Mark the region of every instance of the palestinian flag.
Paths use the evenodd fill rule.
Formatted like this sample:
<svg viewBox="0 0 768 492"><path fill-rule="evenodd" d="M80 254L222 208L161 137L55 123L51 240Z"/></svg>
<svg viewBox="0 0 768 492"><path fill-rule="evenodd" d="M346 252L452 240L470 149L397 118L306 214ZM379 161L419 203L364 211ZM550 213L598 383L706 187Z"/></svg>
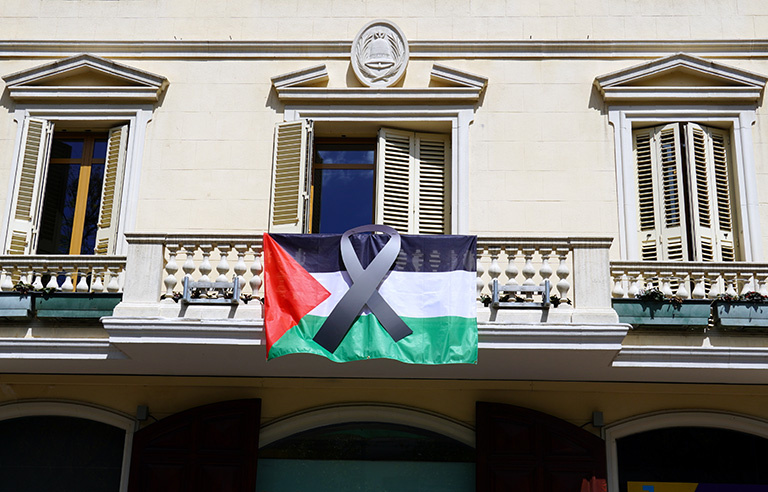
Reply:
<svg viewBox="0 0 768 492"><path fill-rule="evenodd" d="M373 279L378 285L378 292L388 306L407 326L408 334L396 341L366 303L359 307L358 314L336 348L331 352L314 340L326 320L353 284L340 253L341 234L264 234L265 327L268 359L294 353L310 353L324 356L337 362L377 358L389 358L408 363L429 364L477 363L476 284L476 236L400 235L401 247L393 266L381 279ZM352 234L349 239L362 267L366 269L391 238L384 234Z"/></svg>

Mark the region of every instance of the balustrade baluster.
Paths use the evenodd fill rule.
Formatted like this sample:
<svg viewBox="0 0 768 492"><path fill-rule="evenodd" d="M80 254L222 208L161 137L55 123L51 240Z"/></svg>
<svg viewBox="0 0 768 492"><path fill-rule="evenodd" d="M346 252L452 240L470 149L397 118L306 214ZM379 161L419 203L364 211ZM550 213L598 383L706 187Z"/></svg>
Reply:
<svg viewBox="0 0 768 492"><path fill-rule="evenodd" d="M231 249L231 245L227 244L218 244L217 246L220 253L220 260L216 267L216 271L220 274L216 279L217 282L228 282L227 273L229 273L230 267L227 260L228 254Z"/></svg>
<svg viewBox="0 0 768 492"><path fill-rule="evenodd" d="M498 263L498 257L500 252L500 248L492 247L487 250L491 258L491 263L489 267L487 272L490 278L489 285L492 284L493 280L498 278L501 275L502 271Z"/></svg>
<svg viewBox="0 0 768 492"><path fill-rule="evenodd" d="M549 263L549 259L552 253L551 248L542 247L540 249L541 259L541 265L539 269L539 274L542 280L542 283L550 278L553 272L553 271Z"/></svg>
<svg viewBox="0 0 768 492"><path fill-rule="evenodd" d="M119 268L113 268L108 268L107 271L109 274L109 281L107 284L107 291L111 293L117 293L120 289L120 284L119 279L120 275Z"/></svg>
<svg viewBox="0 0 768 492"><path fill-rule="evenodd" d="M561 299L566 299L571 286L567 279L570 275L570 271L567 264L568 249L558 249L557 251L559 259L559 265L555 273L557 274L559 280L556 286ZM564 304L560 305L564 307Z"/></svg>
<svg viewBox="0 0 768 492"><path fill-rule="evenodd" d="M696 282L694 288L692 292L692 299L704 299L706 296L706 278L704 272L693 272L691 275L691 279ZM700 280L695 281L696 277Z"/></svg>
<svg viewBox="0 0 768 492"><path fill-rule="evenodd" d="M640 290L640 286L643 281L642 272L638 271L628 271L628 281L630 284L627 293L629 298L635 298Z"/></svg>
<svg viewBox="0 0 768 492"><path fill-rule="evenodd" d="M105 275L105 270L101 269L96 272L95 268L92 274L91 292L102 293L104 290L103 279Z"/></svg>
<svg viewBox="0 0 768 492"><path fill-rule="evenodd" d="M612 297L617 298L621 298L625 297L625 291L623 286L625 279L624 271L616 269L612 274L614 285L612 292Z"/></svg>
<svg viewBox="0 0 768 492"><path fill-rule="evenodd" d="M210 282L209 275L213 269L210 263L210 255L213 248L213 244L200 244L199 247L202 253L203 258L198 268L201 275L199 281L204 282Z"/></svg>
<svg viewBox="0 0 768 492"><path fill-rule="evenodd" d="M660 272L661 289L662 293L666 296L673 296L674 294L671 288L671 280L672 272Z"/></svg>
<svg viewBox="0 0 768 492"><path fill-rule="evenodd" d="M690 293L688 289L688 285L689 279L687 273L679 271L674 273L675 277L678 282L678 287L675 293L676 296L682 299L690 299Z"/></svg>
<svg viewBox="0 0 768 492"><path fill-rule="evenodd" d="M706 275L710 278L710 288L707 297L711 299L715 298L723 291L722 286L723 280L719 272L710 272Z"/></svg>
<svg viewBox="0 0 768 492"><path fill-rule="evenodd" d="M64 281L60 287L60 290L64 292L73 292L75 289L72 279L72 275L67 273L66 270L62 265L58 270L63 277L64 277Z"/></svg>
<svg viewBox="0 0 768 492"><path fill-rule="evenodd" d="M245 244L234 244L234 248L237 258L237 260L233 268L234 273L238 280L241 289L245 288L245 282L244 275L247 271L247 267L245 263L245 255L249 247Z"/></svg>
<svg viewBox="0 0 768 492"><path fill-rule="evenodd" d="M477 278L476 281L477 294L478 298L480 297L484 288L484 282L481 276L484 274L484 270L482 266L481 259L482 251L479 247L477 253L476 268L477 272L476 273Z"/></svg>
<svg viewBox="0 0 768 492"><path fill-rule="evenodd" d="M505 251L507 256L507 265L505 269L505 274L507 278L506 284L511 286L518 285L517 278L519 271L516 264L516 258L518 251L518 247L507 247Z"/></svg>
<svg viewBox="0 0 768 492"><path fill-rule="evenodd" d="M260 288L262 284L262 280L260 276L263 270L261 258L261 254L258 252L257 248L254 244L251 248L254 253L254 259L253 263L250 268L251 274L252 272L252 277L249 282L251 289L251 293L253 296L257 296L259 292Z"/></svg>
<svg viewBox="0 0 768 492"><path fill-rule="evenodd" d="M192 277L196 269L194 261L194 256L197 246L192 243L184 244L183 247L186 257L185 264L181 267L185 274L184 277Z"/></svg>
<svg viewBox="0 0 768 492"><path fill-rule="evenodd" d="M725 281L726 287L725 293L734 296L738 296L735 286L737 277L737 273L730 273L730 272L723 275Z"/></svg>
<svg viewBox="0 0 768 492"><path fill-rule="evenodd" d="M88 273L84 273L78 268L74 268L75 273L73 275L78 279L77 284L75 290L77 292L89 292L90 288L87 281Z"/></svg>
<svg viewBox="0 0 768 492"><path fill-rule="evenodd" d="M13 289L12 274L10 270L3 269L0 275L0 291L12 291Z"/></svg>
<svg viewBox="0 0 768 492"><path fill-rule="evenodd" d="M168 260L165 266L165 271L168 273L164 280L164 283L166 290L165 294L168 299L172 298L174 289L178 283L176 275L179 269L177 262L177 255L181 245L170 243L166 245L169 256Z"/></svg>
<svg viewBox="0 0 768 492"><path fill-rule="evenodd" d="M522 270L523 275L525 278L523 285L535 285L533 278L536 273L536 271L532 263L533 256L536 250L532 248L523 248L522 252L525 259L525 264Z"/></svg>
<svg viewBox="0 0 768 492"><path fill-rule="evenodd" d="M763 279L759 281L759 288L758 292L762 295L764 296L768 296L768 275L766 274L761 274L762 278Z"/></svg>

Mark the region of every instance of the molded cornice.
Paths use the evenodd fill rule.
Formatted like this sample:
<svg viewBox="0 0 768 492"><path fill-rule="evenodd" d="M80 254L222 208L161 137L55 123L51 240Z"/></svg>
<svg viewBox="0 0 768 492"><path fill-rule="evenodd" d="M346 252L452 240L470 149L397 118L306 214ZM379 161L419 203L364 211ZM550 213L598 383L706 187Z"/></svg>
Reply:
<svg viewBox="0 0 768 492"><path fill-rule="evenodd" d="M168 86L167 78L90 54L79 54L64 59L37 66L4 76L11 98L15 100L46 99L66 100L88 98L105 98L134 101L147 100L157 101L161 92ZM70 84L56 83L73 76L85 76L87 80L98 80L99 84L87 82Z"/></svg>
<svg viewBox="0 0 768 492"><path fill-rule="evenodd" d="M680 52L690 53L710 58L730 57L768 58L768 40L692 40L688 41L606 40L588 40L549 41L531 40L509 41L429 41L409 41L410 59L426 59L479 58L483 59L524 58L542 59L553 58L585 58L622 59L659 57ZM120 41L68 41L29 40L25 41L0 41L0 58L55 58L84 52L95 53L108 58L143 59L191 58L196 59L349 59L352 41Z"/></svg>
<svg viewBox="0 0 768 492"><path fill-rule="evenodd" d="M594 83L607 102L626 101L651 101L672 100L677 101L688 100L705 102L715 100L725 100L732 102L757 101L760 97L768 79L758 74L684 53L679 53L597 77ZM674 81L675 77L682 77L682 81Z"/></svg>

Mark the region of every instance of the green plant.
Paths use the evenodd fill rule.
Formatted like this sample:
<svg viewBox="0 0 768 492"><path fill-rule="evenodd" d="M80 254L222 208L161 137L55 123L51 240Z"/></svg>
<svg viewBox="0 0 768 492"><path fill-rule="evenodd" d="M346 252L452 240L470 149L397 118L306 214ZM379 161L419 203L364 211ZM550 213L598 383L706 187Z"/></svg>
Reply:
<svg viewBox="0 0 768 492"><path fill-rule="evenodd" d="M572 303L570 299L568 298L562 298L554 294L550 296L550 303L551 303L553 307L557 308L560 304L566 304L571 305Z"/></svg>
<svg viewBox="0 0 768 492"><path fill-rule="evenodd" d="M725 293L717 295L713 301L717 302L727 303L738 302L754 303L756 304L768 302L768 296L765 296L755 291L751 291L740 295L736 295Z"/></svg>
<svg viewBox="0 0 768 492"><path fill-rule="evenodd" d="M652 287L654 288L643 289L639 291L635 298L642 301L664 302L668 302L678 309L683 303L683 299L678 296L666 296L658 287Z"/></svg>

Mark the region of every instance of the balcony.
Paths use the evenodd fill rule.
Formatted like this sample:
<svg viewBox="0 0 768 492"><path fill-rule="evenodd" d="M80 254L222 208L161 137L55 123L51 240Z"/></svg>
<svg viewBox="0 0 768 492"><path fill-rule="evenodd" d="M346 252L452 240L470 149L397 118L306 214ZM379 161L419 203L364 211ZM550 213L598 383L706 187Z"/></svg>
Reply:
<svg viewBox="0 0 768 492"><path fill-rule="evenodd" d="M391 361L368 361L361 371L393 377L508 377L544 377L596 380L646 378L646 373L605 372L607 368L700 367L763 369L768 344L731 336L718 338L711 333L642 334L621 323L611 303L618 298L630 299L649 283L685 299L708 299L721 292L766 291L768 265L745 263L670 263L609 261L610 239L581 237L545 238L479 237L477 259L477 294L480 364L469 368L429 367L404 369ZM39 288L57 289L58 295L121 296L122 300L100 324L66 325L66 319L42 320L34 315L31 320L7 324L0 337L0 360L14 360L13 370L24 370L24 360L107 359L116 373L202 374L301 375L311 374L346 375L344 368L311 356L295 356L264 363L263 285L260 234L132 234L127 235L128 247L126 257L38 256L0 256L0 292L11 292L19 280ZM495 278L502 284L532 285L550 280L553 294L564 301L546 308L534 307L536 299L526 295L510 309L495 309L481 304ZM220 304L186 303L178 299L185 279L231 282L237 276L242 289L243 298ZM721 377L691 372L687 380L732 378L727 371ZM255 368L243 369L244 361L253 361L255 352L262 361ZM742 371L745 381L762 378L762 372ZM75 366L73 372L104 371L98 367ZM665 381L672 376L660 372L655 377Z"/></svg>

